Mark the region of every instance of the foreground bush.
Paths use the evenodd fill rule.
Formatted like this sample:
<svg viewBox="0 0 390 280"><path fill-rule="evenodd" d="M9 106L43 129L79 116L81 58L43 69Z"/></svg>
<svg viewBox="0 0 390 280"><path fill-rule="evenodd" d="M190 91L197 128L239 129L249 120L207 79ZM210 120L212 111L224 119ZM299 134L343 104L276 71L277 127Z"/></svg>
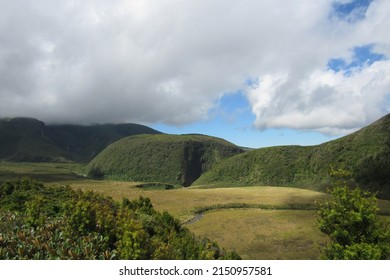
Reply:
<svg viewBox="0 0 390 280"><path fill-rule="evenodd" d="M390 257L390 230L389 225L384 224L378 215L378 211L377 200L374 194L363 190L355 186L351 187L347 186L346 179L350 176L344 171L336 171L335 173L339 178L330 193L330 199L320 205L318 212L319 218L319 228L325 233L329 235L331 241L325 249L324 254L324 259L360 259L365 260L374 259L385 259Z"/></svg>
<svg viewBox="0 0 390 280"><path fill-rule="evenodd" d="M68 187L48 187L38 182L26 179L3 183L0 187L0 259L240 259L236 252L227 252L220 248L217 244L206 239L198 239L167 212L162 213L155 211L149 199L141 197L137 200L131 201L124 199L122 203L118 203L107 197L91 192L74 191Z"/></svg>

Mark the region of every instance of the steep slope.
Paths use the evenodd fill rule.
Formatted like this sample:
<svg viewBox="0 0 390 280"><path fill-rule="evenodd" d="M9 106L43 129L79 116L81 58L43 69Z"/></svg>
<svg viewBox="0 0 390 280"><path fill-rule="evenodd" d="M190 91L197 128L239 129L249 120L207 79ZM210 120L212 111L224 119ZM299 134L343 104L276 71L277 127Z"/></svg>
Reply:
<svg viewBox="0 0 390 280"><path fill-rule="evenodd" d="M45 135L48 137L62 150L66 151L66 152L72 160L79 162L88 162L91 160L105 148L112 143L124 137L141 134L159 134L161 133L149 127L137 124L101 124L97 125L86 126L74 125L51 125L46 128Z"/></svg>
<svg viewBox="0 0 390 280"><path fill-rule="evenodd" d="M329 172L331 168L342 168L351 171L357 183L365 187L378 192L381 197L390 197L390 114L356 132L342 138L319 145L306 147L296 146L283 146L257 149L226 159L201 176L194 184L199 185L207 184L256 185L277 185L296 186L322 190L329 186L330 181Z"/></svg>
<svg viewBox="0 0 390 280"><path fill-rule="evenodd" d="M0 159L12 161L66 161L66 153L58 147L50 139L45 136L45 125L43 122L29 118L16 118L5 120L7 119L0 120Z"/></svg>
<svg viewBox="0 0 390 280"><path fill-rule="evenodd" d="M152 181L183 185L188 186L202 174L215 164L223 159L242 152L240 148L224 140L212 137L201 135L138 135L124 138L110 145L91 161L88 167L89 173L92 177L101 177L113 179L136 181Z"/></svg>
<svg viewBox="0 0 390 280"><path fill-rule="evenodd" d="M76 125L46 125L42 122L31 118L15 118L13 119L0 119L0 160L13 161L54 162L65 162L69 161L82 162L88 162L102 150L110 144L124 137L139 134L158 134L159 132L143 125L131 124L110 124L86 126Z"/></svg>

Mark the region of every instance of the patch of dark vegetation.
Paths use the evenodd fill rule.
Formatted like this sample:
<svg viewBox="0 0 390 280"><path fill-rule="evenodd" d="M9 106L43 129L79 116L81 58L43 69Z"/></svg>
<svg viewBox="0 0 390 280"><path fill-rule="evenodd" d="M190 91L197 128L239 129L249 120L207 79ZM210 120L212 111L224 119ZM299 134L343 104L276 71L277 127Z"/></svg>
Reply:
<svg viewBox="0 0 390 280"><path fill-rule="evenodd" d="M271 205L257 204L235 203L231 203L227 204L218 204L201 207L199 207L194 210L194 214L199 214L214 210L233 209L252 209L277 210L316 210L316 209L315 205L311 204L299 204L277 205Z"/></svg>
<svg viewBox="0 0 390 280"><path fill-rule="evenodd" d="M175 189L175 186L170 184L154 182L149 182L151 183L144 183L135 185L135 187L148 190L168 190Z"/></svg>
<svg viewBox="0 0 390 280"><path fill-rule="evenodd" d="M299 204L277 205L254 204L238 203L230 203L226 204L217 204L199 207L195 208L193 212L194 217L181 224L186 225L192 224L200 220L206 212L217 210L241 209L253 209L276 210L316 210L315 205L311 204Z"/></svg>

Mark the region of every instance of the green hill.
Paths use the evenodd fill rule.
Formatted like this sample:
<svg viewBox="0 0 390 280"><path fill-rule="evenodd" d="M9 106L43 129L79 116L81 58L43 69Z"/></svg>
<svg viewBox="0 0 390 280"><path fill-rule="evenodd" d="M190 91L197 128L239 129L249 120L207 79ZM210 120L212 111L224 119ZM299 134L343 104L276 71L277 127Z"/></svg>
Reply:
<svg viewBox="0 0 390 280"><path fill-rule="evenodd" d="M11 161L50 162L88 162L101 151L110 144L124 137L137 134L154 134L161 133L145 126L134 124L111 124L84 126L78 125L46 125L42 122L38 120L30 118L15 118L13 119L0 119L0 160Z"/></svg>
<svg viewBox="0 0 390 280"><path fill-rule="evenodd" d="M209 169L216 163L223 159L242 152L240 148L224 140L212 137L201 135L164 135L141 135L126 137L110 145L91 161L88 167L90 175L94 177L102 177L112 179L135 181L160 182L189 186L203 173Z"/></svg>
<svg viewBox="0 0 390 280"><path fill-rule="evenodd" d="M293 186L324 190L330 183L329 172L332 168L337 169L341 168L351 171L357 183L373 191L378 191L381 197L390 197L390 114L370 125L345 137L316 146L282 146L257 149L226 159L201 176L194 184L199 185L211 184L222 185L260 185Z"/></svg>

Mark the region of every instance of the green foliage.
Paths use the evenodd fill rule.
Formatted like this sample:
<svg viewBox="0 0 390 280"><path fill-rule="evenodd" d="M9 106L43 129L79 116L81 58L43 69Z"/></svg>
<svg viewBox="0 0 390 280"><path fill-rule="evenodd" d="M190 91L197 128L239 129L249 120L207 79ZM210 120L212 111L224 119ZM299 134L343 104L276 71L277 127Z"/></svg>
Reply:
<svg viewBox="0 0 390 280"><path fill-rule="evenodd" d="M115 220L117 209L118 208L112 200L96 194L92 192L84 192L78 191L72 199L65 203L64 216L66 217L65 224L65 230L68 234L87 235L90 233L96 233L106 237L110 242L115 240Z"/></svg>
<svg viewBox="0 0 390 280"><path fill-rule="evenodd" d="M202 175L194 184L198 185L209 184L248 185L293 185L303 180L307 180L316 170L307 166L306 159L307 147L287 146L285 147L273 147L254 150L231 157L217 164L207 172Z"/></svg>
<svg viewBox="0 0 390 280"><path fill-rule="evenodd" d="M13 214L7 213L0 217L0 228L3 226L0 236L0 259L12 259L16 260L33 259L39 260L48 259L71 259L75 260L80 259L113 259L117 258L116 250L108 248L106 239L103 235L96 234L80 235L72 234L66 235L63 230L64 224L64 219L48 219L42 226L34 227L24 224L20 226L24 221L24 217L19 214ZM4 223L7 223L11 229L4 230Z"/></svg>
<svg viewBox="0 0 390 280"><path fill-rule="evenodd" d="M96 178L103 178L119 180L123 180L147 182L162 182L167 184L188 186L202 174L209 169L215 164L223 159L242 152L240 148L224 140L212 137L200 135L139 135L132 136L119 140L108 147L92 160L88 166L89 176Z"/></svg>
<svg viewBox="0 0 390 280"><path fill-rule="evenodd" d="M71 193L71 190L69 186L56 187L56 188L43 186L43 183L27 178L25 178L12 181L7 181L0 185L0 209L19 212L26 212L26 207L38 207L38 205L31 205L39 202L34 200L38 199L44 200L44 203L40 203L43 208L41 213L47 213L50 215L54 215L60 211L62 207L62 201L68 199Z"/></svg>
<svg viewBox="0 0 390 280"><path fill-rule="evenodd" d="M329 235L331 242L324 250L324 257L327 259L385 259L390 256L390 232L387 225L382 224L377 214L378 210L377 201L374 194L368 192L356 187L351 189L340 180L331 191L331 198L319 206L318 214L319 216L319 227L321 231ZM339 172L335 172L339 177L343 175Z"/></svg>
<svg viewBox="0 0 390 280"><path fill-rule="evenodd" d="M388 144L388 150L377 155L368 157L362 160L356 168L354 176L359 183L366 186L371 190L378 190L378 186L380 186L381 196L389 198L390 196L390 178L389 174L390 166L390 144Z"/></svg>
<svg viewBox="0 0 390 280"><path fill-rule="evenodd" d="M26 202L25 201L26 211L26 215L25 222L29 225L33 227L43 226L45 223L47 218L46 215L45 206L47 202L45 198L41 195L37 195L30 200Z"/></svg>
<svg viewBox="0 0 390 280"><path fill-rule="evenodd" d="M141 222L137 220L127 218L133 214L127 209L124 209L119 220L119 241L117 247L120 254L120 258L125 259L131 259L135 260L146 259L148 258L148 252L150 249L149 238L148 234L144 229Z"/></svg>
<svg viewBox="0 0 390 280"><path fill-rule="evenodd" d="M370 243L356 243L351 245L343 246L337 243L331 243L324 249L324 258L328 259L339 260L377 260L386 258L383 253L384 250L383 245L374 244Z"/></svg>
<svg viewBox="0 0 390 280"><path fill-rule="evenodd" d="M149 198L142 197L132 201L126 199L120 204L105 196L91 192L74 191L67 187L49 187L32 180L25 179L5 183L0 186L0 259L211 259L240 258L233 252L226 252L208 240L200 240L187 230L181 226L179 222L166 212L162 213L155 211Z"/></svg>

